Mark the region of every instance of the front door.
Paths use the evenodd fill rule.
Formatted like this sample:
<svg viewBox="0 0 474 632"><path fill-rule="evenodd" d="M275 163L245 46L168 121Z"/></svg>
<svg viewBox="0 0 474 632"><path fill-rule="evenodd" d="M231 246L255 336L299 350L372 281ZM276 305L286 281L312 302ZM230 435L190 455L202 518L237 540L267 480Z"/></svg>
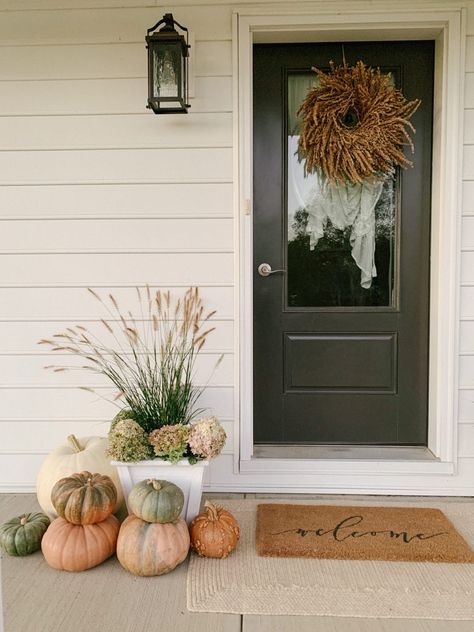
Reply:
<svg viewBox="0 0 474 632"><path fill-rule="evenodd" d="M430 204L434 45L433 41L335 44L260 44L254 46L254 294L254 439L256 444L324 444L427 445ZM369 240L359 240L357 222L340 220L337 207L328 211L321 186L314 174L306 175L297 153L300 123L297 112L307 92L317 79L312 66L328 71L330 59L340 64L343 53L348 66L360 61L389 73L408 100L421 99L421 105L411 121L416 129L413 168L395 171L378 193ZM319 229L309 225L310 213L321 215Z"/></svg>

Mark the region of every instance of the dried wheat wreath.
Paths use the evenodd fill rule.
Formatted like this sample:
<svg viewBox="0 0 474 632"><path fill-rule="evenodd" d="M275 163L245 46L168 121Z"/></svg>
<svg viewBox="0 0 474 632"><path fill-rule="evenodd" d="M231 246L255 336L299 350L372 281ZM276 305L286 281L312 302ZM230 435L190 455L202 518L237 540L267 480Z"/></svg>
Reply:
<svg viewBox="0 0 474 632"><path fill-rule="evenodd" d="M398 166L405 168L413 164L403 154L403 146L408 145L414 151L413 142L406 128L416 132L409 120L422 102L417 99L409 102L401 92L390 85L390 75L382 74L379 68L366 67L360 60L355 66L336 66L331 61L329 74L313 67L320 81L318 86L310 90L298 113L303 119L302 131L299 141L299 156L306 159L305 170L309 173L320 171L331 182L343 182L362 183L365 179L379 180Z"/></svg>

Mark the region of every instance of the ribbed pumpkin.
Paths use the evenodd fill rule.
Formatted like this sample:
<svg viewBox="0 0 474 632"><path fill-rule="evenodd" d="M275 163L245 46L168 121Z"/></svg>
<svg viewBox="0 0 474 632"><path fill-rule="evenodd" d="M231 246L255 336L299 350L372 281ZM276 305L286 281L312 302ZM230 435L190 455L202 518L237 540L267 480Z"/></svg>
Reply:
<svg viewBox="0 0 474 632"><path fill-rule="evenodd" d="M184 505L184 495L181 489L176 485L165 480L148 479L140 482L133 487L128 497L128 504L129 510L138 517L145 521L152 523L165 523L172 522L179 517Z"/></svg>
<svg viewBox="0 0 474 632"><path fill-rule="evenodd" d="M106 455L107 437L87 437L77 438L71 434L65 443L48 455L41 466L37 478L37 497L42 510L53 520L57 515L51 501L51 491L58 480L74 473L84 471L97 472L110 477L116 486L118 497L114 513L119 512L124 505L124 500L117 469L111 465Z"/></svg>
<svg viewBox="0 0 474 632"><path fill-rule="evenodd" d="M188 553L190 540L187 524L183 519L179 518L174 522L164 524L158 523L148 523L133 515L131 515L122 523L117 543L117 557L121 565L132 574L140 576L155 576L168 573L186 559Z"/></svg>
<svg viewBox="0 0 474 632"><path fill-rule="evenodd" d="M55 485L51 493L52 504L59 516L74 524L93 524L103 521L112 513L117 501L117 492L114 484L110 477L99 474L91 474L88 470L60 479Z"/></svg>
<svg viewBox="0 0 474 632"><path fill-rule="evenodd" d="M40 549L42 539L50 523L48 516L39 512L34 513L29 513L13 518L0 526L0 549L4 550L7 554L14 556L22 556L30 554Z"/></svg>
<svg viewBox="0 0 474 632"><path fill-rule="evenodd" d="M42 551L48 564L55 569L70 571L82 571L100 564L114 554L119 530L119 521L111 514L107 519L97 524L83 525L75 525L70 523L63 518L59 517L52 522L43 539L41 545Z"/></svg>
<svg viewBox="0 0 474 632"><path fill-rule="evenodd" d="M194 518L190 526L191 548L197 552L200 556L216 558L225 558L234 550L240 537L240 529L238 523L231 513L221 507L219 507L208 501L205 501L205 511Z"/></svg>

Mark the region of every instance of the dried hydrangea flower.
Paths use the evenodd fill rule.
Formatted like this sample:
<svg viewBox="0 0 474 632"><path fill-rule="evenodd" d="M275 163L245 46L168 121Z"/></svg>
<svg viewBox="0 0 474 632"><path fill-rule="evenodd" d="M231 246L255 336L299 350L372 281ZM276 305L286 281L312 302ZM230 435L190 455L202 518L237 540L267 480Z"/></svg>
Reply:
<svg viewBox="0 0 474 632"><path fill-rule="evenodd" d="M225 445L226 437L225 431L215 416L203 419L191 426L191 430L189 438L189 446L193 454L197 457L208 459L215 457L219 454Z"/></svg>
<svg viewBox="0 0 474 632"><path fill-rule="evenodd" d="M153 458L153 454L147 435L138 423L131 419L122 419L116 423L109 433L108 440L107 455L116 460L126 462L133 462Z"/></svg>
<svg viewBox="0 0 474 632"><path fill-rule="evenodd" d="M188 439L191 428L187 425L176 424L174 425L165 425L160 428L153 430L148 437L149 442L153 447L155 454L160 457L173 463L175 463L185 456L188 446Z"/></svg>

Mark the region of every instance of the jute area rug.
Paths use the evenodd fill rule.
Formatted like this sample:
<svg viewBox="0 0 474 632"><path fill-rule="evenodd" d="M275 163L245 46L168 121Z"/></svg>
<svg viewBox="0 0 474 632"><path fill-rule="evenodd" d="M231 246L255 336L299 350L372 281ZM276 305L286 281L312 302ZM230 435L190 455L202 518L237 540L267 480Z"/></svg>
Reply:
<svg viewBox="0 0 474 632"><path fill-rule="evenodd" d="M187 604L190 611L270 615L308 615L380 618L405 618L463 620L474 620L474 564L391 561L320 559L258 556L256 548L256 528L257 506L266 502L261 500L229 500L222 503L234 514L241 526L241 539L237 548L228 558L221 560L201 558L193 554L188 568L187 583ZM425 507L440 509L470 546L474 546L474 503L415 501L388 502L385 498L370 503L374 506ZM347 503L314 502L310 504L365 506L369 503L352 501ZM291 504L309 504L307 501L293 502Z"/></svg>

